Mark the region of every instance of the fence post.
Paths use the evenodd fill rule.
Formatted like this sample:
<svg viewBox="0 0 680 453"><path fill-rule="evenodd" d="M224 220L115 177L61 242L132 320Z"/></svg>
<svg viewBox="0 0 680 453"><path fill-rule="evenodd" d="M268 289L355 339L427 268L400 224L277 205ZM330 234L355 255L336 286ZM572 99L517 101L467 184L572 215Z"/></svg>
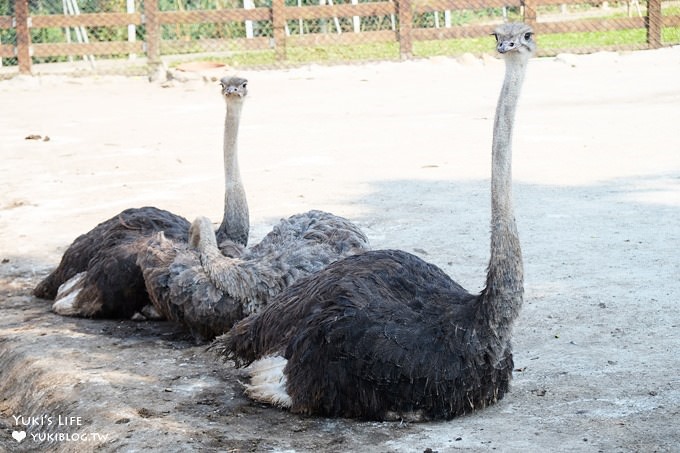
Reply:
<svg viewBox="0 0 680 453"><path fill-rule="evenodd" d="M662 46L662 41L661 37L662 31L662 22L663 20L661 10L661 0L648 0L648 4L646 21L647 31L647 40L649 48L658 48Z"/></svg>
<svg viewBox="0 0 680 453"><path fill-rule="evenodd" d="M286 44L286 36L285 27L286 23L285 12L285 0L272 0L272 21L274 42L276 57L277 61L283 61L287 59Z"/></svg>
<svg viewBox="0 0 680 453"><path fill-rule="evenodd" d="M412 29L413 17L410 0L396 0L396 4L398 11L399 24L398 37L400 52L400 57L403 59L411 58L412 54Z"/></svg>
<svg viewBox="0 0 680 453"><path fill-rule="evenodd" d="M128 24L127 29L127 36L128 42L136 42L136 26L133 24ZM126 0L126 13L131 14L135 12L135 0ZM136 54L130 53L128 57L130 61L136 58Z"/></svg>
<svg viewBox="0 0 680 453"><path fill-rule="evenodd" d="M31 43L29 21L29 9L28 0L16 0L15 7L16 35L16 41L17 55L19 70L20 74L31 74L31 64L30 47Z"/></svg>
<svg viewBox="0 0 680 453"><path fill-rule="evenodd" d="M144 15L146 30L146 49L148 64L152 72L156 70L160 64L160 26L158 13L159 11L158 0L144 0Z"/></svg>
<svg viewBox="0 0 680 453"><path fill-rule="evenodd" d="M533 0L522 0L522 4L524 8L523 21L530 26L534 27L536 23L536 8L534 4Z"/></svg>

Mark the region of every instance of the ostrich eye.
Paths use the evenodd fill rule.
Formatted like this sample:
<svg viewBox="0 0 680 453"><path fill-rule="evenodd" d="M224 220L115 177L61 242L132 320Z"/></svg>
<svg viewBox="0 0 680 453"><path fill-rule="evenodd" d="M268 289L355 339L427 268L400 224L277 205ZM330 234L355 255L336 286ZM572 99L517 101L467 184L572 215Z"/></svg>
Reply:
<svg viewBox="0 0 680 453"><path fill-rule="evenodd" d="M524 34L524 39L528 41L529 40L531 39L532 33L530 32L528 32Z"/></svg>
<svg viewBox="0 0 680 453"><path fill-rule="evenodd" d="M247 86L247 82L244 82L242 85L243 88L246 88Z"/></svg>

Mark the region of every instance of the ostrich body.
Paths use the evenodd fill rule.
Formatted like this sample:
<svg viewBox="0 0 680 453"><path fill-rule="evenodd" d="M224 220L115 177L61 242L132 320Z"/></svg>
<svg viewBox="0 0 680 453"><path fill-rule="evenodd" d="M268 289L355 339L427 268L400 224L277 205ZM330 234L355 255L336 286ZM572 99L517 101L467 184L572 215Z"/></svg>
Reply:
<svg viewBox="0 0 680 453"><path fill-rule="evenodd" d="M492 150L491 196L492 202L490 259L484 289L477 295L470 294L438 268L407 252L392 250L371 251L335 262L320 272L294 284L271 302L263 311L240 322L213 343L211 348L240 366L247 365L251 380L245 391L253 399L287 408L296 413L380 420L406 419L411 420L447 419L485 407L501 399L508 390L513 368L511 332L523 300L523 270L520 246L512 207L511 184L511 138L516 106L527 62L535 47L531 28L523 24L505 24L496 29L497 49L506 61L506 72L496 112Z"/></svg>
<svg viewBox="0 0 680 453"><path fill-rule="evenodd" d="M269 300L297 280L316 272L334 261L367 250L368 242L363 233L350 221L323 211L310 211L281 220L258 244L245 250L240 257L230 258L220 253L209 219L198 217L191 226L189 244L168 239L161 232L148 241L146 252L138 254L138 262L143 271L147 289L155 309L166 318L184 324L198 340L211 339L229 330L235 322L262 309Z"/></svg>
<svg viewBox="0 0 680 453"><path fill-rule="evenodd" d="M282 219L258 244L225 257L223 244L221 254L209 220L204 217L196 218L189 232L189 242L174 239L161 231L147 239L137 255L137 264L142 271L147 292L156 311L168 319L184 324L198 340L211 339L227 331L237 321L260 310L273 297L297 280L318 271L336 260L368 250L368 240L358 227L346 219L323 211L313 210ZM227 142L231 134L225 137L225 145L232 149L232 162L237 162L235 141ZM228 181L240 181L238 175L227 173ZM230 207L227 199L225 203L225 218L229 217ZM242 208L236 203L232 210L242 213ZM228 108L227 125L234 123L230 120ZM246 200L244 196L236 200Z"/></svg>
<svg viewBox="0 0 680 453"><path fill-rule="evenodd" d="M155 207L129 208L100 224L74 241L65 252L58 267L37 285L33 292L36 297L55 300L52 310L63 315L104 318L128 318L150 303L141 270L137 264L137 254L146 241L160 231L164 232L166 238L186 242L190 224L188 220L183 217ZM224 131L224 152L225 186L224 217L216 232L217 239L225 254L238 255L247 242L249 231L248 208L237 159L237 142L241 111L247 91L247 80L235 77L225 78L221 80L222 90L227 106Z"/></svg>

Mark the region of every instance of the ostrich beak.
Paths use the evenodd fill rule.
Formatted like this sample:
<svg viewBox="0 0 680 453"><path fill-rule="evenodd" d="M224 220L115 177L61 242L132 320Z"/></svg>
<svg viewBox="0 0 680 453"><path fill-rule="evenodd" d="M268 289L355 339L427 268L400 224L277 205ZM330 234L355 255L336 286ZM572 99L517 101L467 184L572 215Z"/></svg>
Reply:
<svg viewBox="0 0 680 453"><path fill-rule="evenodd" d="M229 86L223 89L223 94L226 96L234 96L243 97L244 93L239 89L241 87Z"/></svg>
<svg viewBox="0 0 680 453"><path fill-rule="evenodd" d="M506 53L515 49L515 42L513 41L502 41L498 43L497 48L498 52L502 54Z"/></svg>

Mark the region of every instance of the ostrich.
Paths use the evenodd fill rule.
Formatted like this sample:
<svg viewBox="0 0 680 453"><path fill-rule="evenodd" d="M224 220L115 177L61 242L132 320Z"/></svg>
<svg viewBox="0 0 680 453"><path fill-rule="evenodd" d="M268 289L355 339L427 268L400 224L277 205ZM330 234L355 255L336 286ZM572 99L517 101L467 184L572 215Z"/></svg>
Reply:
<svg viewBox="0 0 680 453"><path fill-rule="evenodd" d="M143 272L147 290L155 309L167 319L181 323L189 329L197 341L208 340L227 331L236 321L261 310L269 300L297 280L318 271L332 262L367 250L368 242L364 234L352 223L345 219L323 211L312 210L282 220L257 244L247 249L237 259L221 255L209 218L197 217L190 229L188 242L168 240L162 231L148 240L146 252L138 254L138 263Z"/></svg>
<svg viewBox="0 0 680 453"><path fill-rule="evenodd" d="M33 292L36 297L55 300L52 310L62 315L105 318L110 317L127 318L138 312L149 303L141 271L135 262L140 245L161 230L169 240L186 241L190 223L183 217L161 209L148 207L127 209L98 225L93 229L77 238L65 252L58 267L37 285ZM247 242L249 230L248 208L237 159L237 142L241 111L247 92L247 80L236 77L226 77L221 80L222 93L226 102L226 113L224 129L224 159L225 181L224 215L216 234L223 252L230 255L238 255Z"/></svg>
<svg viewBox="0 0 680 453"><path fill-rule="evenodd" d="M215 340L209 348L240 366L249 365L246 371L251 376L245 392L253 399L286 408L295 413L380 420L413 420L449 419L487 406L501 399L508 390L513 368L511 332L523 300L523 270L520 246L512 206L511 183L511 138L516 107L528 60L535 48L532 29L522 23L501 25L494 32L498 51L506 62L506 72L496 111L492 149L490 258L485 287L478 295L470 294L437 267L403 251L395 250L368 251L336 262L316 274L297 282L271 301L264 310L235 324L229 332Z"/></svg>

